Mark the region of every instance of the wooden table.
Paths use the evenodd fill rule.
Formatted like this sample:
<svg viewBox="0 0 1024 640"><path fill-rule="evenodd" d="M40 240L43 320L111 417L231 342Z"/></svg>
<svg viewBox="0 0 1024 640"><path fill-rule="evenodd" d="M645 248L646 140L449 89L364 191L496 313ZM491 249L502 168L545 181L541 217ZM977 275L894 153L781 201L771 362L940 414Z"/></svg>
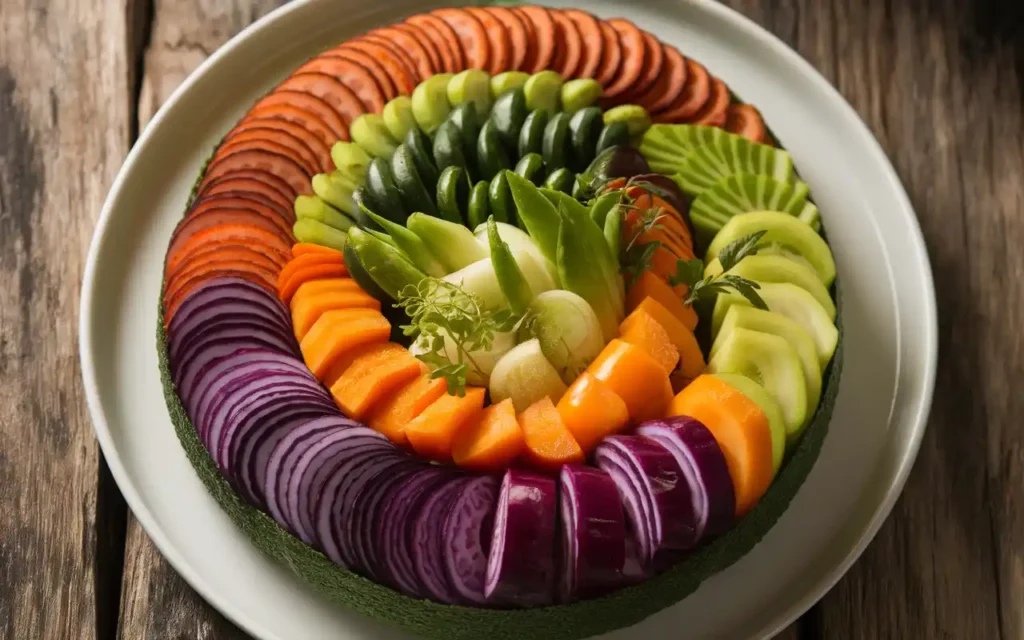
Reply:
<svg viewBox="0 0 1024 640"><path fill-rule="evenodd" d="M933 416L916 467L894 512L859 562L823 600L783 635L788 638L1024 638L1024 342L1024 5L1017 0L731 0L727 3L764 25L811 61L851 102L891 156L918 212L932 258L940 311L940 368ZM198 597L169 567L128 512L103 462L85 410L77 357L77 304L87 246L106 192L139 131L180 81L225 40L277 4L274 0L200 0L5 2L0 8L0 628L4 638L234 639L245 636Z"/></svg>

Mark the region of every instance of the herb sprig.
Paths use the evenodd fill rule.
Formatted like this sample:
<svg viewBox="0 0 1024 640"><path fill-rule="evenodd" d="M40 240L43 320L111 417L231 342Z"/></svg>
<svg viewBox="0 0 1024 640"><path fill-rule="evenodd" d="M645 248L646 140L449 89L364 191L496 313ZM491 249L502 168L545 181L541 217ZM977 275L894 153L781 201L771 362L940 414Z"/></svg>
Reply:
<svg viewBox="0 0 1024 640"><path fill-rule="evenodd" d="M758 292L761 285L744 277L726 273L748 256L756 254L759 248L759 243L767 231L761 230L731 242L720 251L718 258L723 272L716 276L704 277L704 263L701 259L677 260L677 273L669 278L669 284L673 286L684 284L688 286L690 292L683 303L691 305L700 300L726 292L731 288L748 300L754 307L764 310L769 308Z"/></svg>

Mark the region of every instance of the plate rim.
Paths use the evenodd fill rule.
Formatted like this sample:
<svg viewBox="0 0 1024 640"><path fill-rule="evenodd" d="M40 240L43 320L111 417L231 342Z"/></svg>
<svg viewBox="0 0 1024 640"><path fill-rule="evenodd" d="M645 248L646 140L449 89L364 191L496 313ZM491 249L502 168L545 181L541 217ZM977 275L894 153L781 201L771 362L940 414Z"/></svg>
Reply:
<svg viewBox="0 0 1024 640"><path fill-rule="evenodd" d="M923 386L920 399L905 422L908 428L905 447L882 500L874 506L872 515L857 535L857 542L825 574L813 580L804 595L764 625L762 637L772 637L800 617L836 585L875 537L900 496L919 453L932 405L938 362L938 316L933 274L924 237L913 206L898 174L875 136L859 114L839 92L813 65L771 32L737 11L712 0L678 0L673 4L688 5L725 21L779 56L790 67L808 77L845 116L857 124L857 134L865 143L874 165L882 170L902 214L907 217L913 261L927 287L921 310L925 333L922 338L925 348L921 382ZM103 456L127 504L161 554L181 577L207 602L234 623L257 638L270 638L270 632L238 609L205 581L168 538L145 503L138 488L129 477L103 410L94 364L92 337L94 329L92 320L100 250L108 233L115 203L139 157L146 152L149 141L165 118L208 70L258 32L262 32L287 15L320 0L295 0L259 18L230 39L197 67L170 95L132 146L108 192L91 239L85 266L79 302L79 362L88 411Z"/></svg>

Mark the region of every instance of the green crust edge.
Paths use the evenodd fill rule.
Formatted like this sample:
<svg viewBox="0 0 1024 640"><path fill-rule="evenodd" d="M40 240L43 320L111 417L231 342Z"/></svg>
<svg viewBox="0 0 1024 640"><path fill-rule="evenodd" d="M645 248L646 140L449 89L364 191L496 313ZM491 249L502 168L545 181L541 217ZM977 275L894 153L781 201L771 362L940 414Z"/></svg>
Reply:
<svg viewBox="0 0 1024 640"><path fill-rule="evenodd" d="M286 531L269 516L244 501L227 482L199 438L177 392L170 370L167 335L163 323L162 288L158 299L157 348L164 398L178 438L197 475L221 507L262 553L283 564L329 601L427 639L449 640L577 640L631 626L691 595L705 579L729 567L753 549L777 522L813 468L827 434L839 385L843 356L842 299L838 276L834 285L839 336L835 354L825 371L821 402L801 441L758 504L728 532L697 550L661 574L604 596L568 604L526 609L495 609L447 605L411 597L336 565L324 555ZM203 178L208 160L201 169L188 200L190 205Z"/></svg>

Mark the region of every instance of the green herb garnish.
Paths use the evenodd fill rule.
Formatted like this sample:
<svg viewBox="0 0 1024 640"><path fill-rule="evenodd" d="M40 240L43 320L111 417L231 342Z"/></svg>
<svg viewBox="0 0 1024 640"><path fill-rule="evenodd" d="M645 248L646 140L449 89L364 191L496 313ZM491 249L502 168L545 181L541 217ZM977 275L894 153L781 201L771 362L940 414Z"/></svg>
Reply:
<svg viewBox="0 0 1024 640"><path fill-rule="evenodd" d="M768 306L757 292L761 288L758 283L743 277L726 273L746 257L758 253L758 244L767 231L762 230L736 240L723 248L718 257L722 267L722 273L717 276L703 277L704 263L699 259L677 261L677 273L669 278L669 285L686 284L690 291L683 303L690 305L699 300L722 293L731 288L748 300L754 307L768 311Z"/></svg>

